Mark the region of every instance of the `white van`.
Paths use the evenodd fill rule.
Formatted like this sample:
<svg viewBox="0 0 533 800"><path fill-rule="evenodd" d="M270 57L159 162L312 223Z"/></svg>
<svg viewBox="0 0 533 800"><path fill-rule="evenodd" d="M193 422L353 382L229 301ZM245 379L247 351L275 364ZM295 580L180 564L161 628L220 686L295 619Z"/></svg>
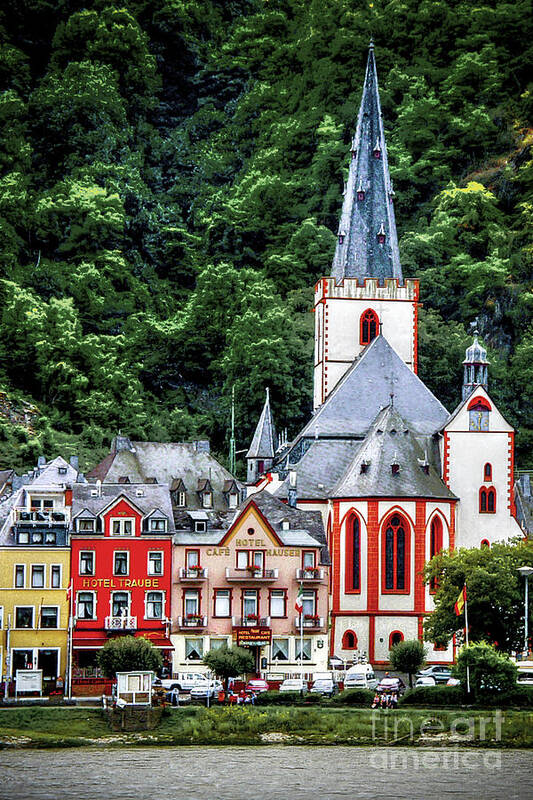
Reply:
<svg viewBox="0 0 533 800"><path fill-rule="evenodd" d="M160 682L164 689L170 690L177 689L181 691L189 692L192 688L201 687L207 687L209 683L213 684L214 680L209 681L208 676L204 673L182 672L178 673L175 673L172 678L162 678Z"/></svg>
<svg viewBox="0 0 533 800"><path fill-rule="evenodd" d="M346 673L344 683L344 689L351 689L358 688L374 690L379 682L374 673L374 670L371 664L367 663L362 663L351 667Z"/></svg>

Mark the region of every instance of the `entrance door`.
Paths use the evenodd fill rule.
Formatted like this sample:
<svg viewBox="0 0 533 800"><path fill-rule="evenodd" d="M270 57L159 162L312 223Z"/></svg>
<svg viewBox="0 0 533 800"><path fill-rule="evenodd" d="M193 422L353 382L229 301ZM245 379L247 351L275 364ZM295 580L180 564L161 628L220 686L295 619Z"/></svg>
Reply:
<svg viewBox="0 0 533 800"><path fill-rule="evenodd" d="M12 669L11 673L14 679L17 670L30 669L34 669L33 658L33 649L12 649Z"/></svg>
<svg viewBox="0 0 533 800"><path fill-rule="evenodd" d="M43 670L43 680L55 680L59 674L58 667L58 649L39 649L38 654L38 664L37 668Z"/></svg>

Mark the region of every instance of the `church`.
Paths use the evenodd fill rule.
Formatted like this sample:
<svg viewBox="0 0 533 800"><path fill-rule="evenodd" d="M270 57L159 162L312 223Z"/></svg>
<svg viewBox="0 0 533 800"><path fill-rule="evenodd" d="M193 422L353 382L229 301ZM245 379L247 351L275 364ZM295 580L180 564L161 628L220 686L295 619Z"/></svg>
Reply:
<svg viewBox="0 0 533 800"><path fill-rule="evenodd" d="M488 394L488 355L476 337L465 354L462 401L451 414L417 376L418 281L402 275L394 213L394 192L390 176L380 103L374 48L371 42L334 256L330 275L319 279L315 286L314 411L310 420L292 441L277 443L268 394L247 457L248 493L265 490L300 508L322 512L331 560L330 591L330 656L350 661L357 651L364 651L372 665L386 665L391 646L405 639L423 638L423 620L432 610L435 587L423 583L423 564L443 548L481 547L522 534L516 518L513 489L514 432ZM454 658L454 642L443 648L427 643L428 663L451 663Z"/></svg>

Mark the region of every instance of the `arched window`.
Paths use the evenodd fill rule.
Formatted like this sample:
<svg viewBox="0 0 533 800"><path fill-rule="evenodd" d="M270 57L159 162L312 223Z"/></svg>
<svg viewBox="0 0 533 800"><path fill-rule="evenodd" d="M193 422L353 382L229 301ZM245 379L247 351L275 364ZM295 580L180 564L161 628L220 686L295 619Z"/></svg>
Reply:
<svg viewBox="0 0 533 800"><path fill-rule="evenodd" d="M360 554L361 550L360 531L360 520L355 514L347 519L346 528L346 551L345 584L346 592L352 593L360 591Z"/></svg>
<svg viewBox="0 0 533 800"><path fill-rule="evenodd" d="M485 481L491 481L492 479L492 466L489 462L484 465L483 475Z"/></svg>
<svg viewBox="0 0 533 800"><path fill-rule="evenodd" d="M383 592L394 592L407 593L409 589L409 525L402 515L395 512L389 518L383 527L382 546L382 561L383 567L382 588Z"/></svg>
<svg viewBox="0 0 533 800"><path fill-rule="evenodd" d="M353 631L347 630L344 634L342 640L342 649L347 650L352 650L357 649L358 645L358 641L357 636Z"/></svg>
<svg viewBox="0 0 533 800"><path fill-rule="evenodd" d="M403 641L405 637L401 631L392 631L389 637L389 650L395 645Z"/></svg>
<svg viewBox="0 0 533 800"><path fill-rule="evenodd" d="M479 513L496 513L496 491L494 487L482 487L479 491Z"/></svg>
<svg viewBox="0 0 533 800"><path fill-rule="evenodd" d="M469 419L469 431L489 431L489 414L492 409L489 402L483 398L477 397L472 399L468 405Z"/></svg>
<svg viewBox="0 0 533 800"><path fill-rule="evenodd" d="M360 345L368 345L378 334L379 328L379 319L377 314L371 309L367 309L361 316L360 321Z"/></svg>
<svg viewBox="0 0 533 800"><path fill-rule="evenodd" d="M487 539L483 539L481 542L480 546L483 548L490 548L490 543Z"/></svg>
<svg viewBox="0 0 533 800"><path fill-rule="evenodd" d="M436 515L431 522L430 531L430 558L432 558L442 550L443 538L443 530L441 518ZM438 585L436 579L432 578L430 582L430 592L436 592Z"/></svg>

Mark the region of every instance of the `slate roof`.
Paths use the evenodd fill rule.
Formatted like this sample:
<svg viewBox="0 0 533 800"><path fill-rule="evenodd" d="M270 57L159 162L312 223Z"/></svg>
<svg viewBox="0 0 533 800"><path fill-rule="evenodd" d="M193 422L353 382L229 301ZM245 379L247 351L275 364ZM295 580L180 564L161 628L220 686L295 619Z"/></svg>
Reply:
<svg viewBox="0 0 533 800"><path fill-rule="evenodd" d="M345 471L360 447L362 442L354 439L340 440L314 439L309 441L309 447L297 463L297 499L326 499L331 496L332 490ZM281 498L288 498L288 475L282 485L276 490L275 496Z"/></svg>
<svg viewBox="0 0 533 800"><path fill-rule="evenodd" d="M379 335L365 348L298 436L296 441L302 437L355 437L364 438L378 412L391 403L391 394L394 394L394 406L406 422L410 430L417 435L431 435L443 427L449 416L447 410L418 377L407 366L383 336Z"/></svg>
<svg viewBox="0 0 533 800"><path fill-rule="evenodd" d="M516 505L516 517L517 521L525 533L529 538L533 538L533 498L531 488L531 475L528 473L522 473L514 486L514 497Z"/></svg>
<svg viewBox="0 0 533 800"><path fill-rule="evenodd" d="M209 481L213 491L214 510L225 510L228 506L224 491L225 481L234 480L233 476L210 453L207 449L198 447L198 443L193 442L187 443L131 442L125 437L121 438L127 443L118 450L113 450L103 461L87 474L88 479L101 480L103 484L118 482L119 478L127 476L133 484L146 483L147 478L155 478L158 484L172 487L187 492L187 508L201 508L201 499L198 492L201 482ZM238 488L243 490L243 484L236 481ZM181 489L180 479L184 485Z"/></svg>
<svg viewBox="0 0 533 800"><path fill-rule="evenodd" d="M92 496L96 490L95 484L76 484L73 486L72 515L73 519L82 512L85 517L87 512L98 516L116 499L123 496L129 501L146 517L158 508L168 520L168 533L174 533L174 520L168 485L138 484L124 485L104 483L99 488L100 495ZM138 496L137 492L142 490L143 496Z"/></svg>
<svg viewBox="0 0 533 800"><path fill-rule="evenodd" d="M352 148L352 156L339 227L339 235L343 234L342 243L340 235L333 261L331 274L339 282L346 277L356 278L361 281L368 277L383 279L396 278L402 281L402 277L393 204L393 191L390 177L379 95L378 82L373 42L369 48L363 91ZM385 233L385 241L381 245L378 241L378 232ZM360 189L364 192L364 199L359 200L357 194ZM379 159L374 156L375 148L379 148Z"/></svg>
<svg viewBox="0 0 533 800"><path fill-rule="evenodd" d="M266 392L266 397L262 412L255 430L253 438L249 449L245 458L273 459L275 452L275 431L271 412L269 394L269 390L267 387Z"/></svg>
<svg viewBox="0 0 533 800"><path fill-rule="evenodd" d="M46 485L55 484L60 485L74 482L78 479L79 471L60 456L45 464L36 477L27 486ZM66 470L66 473L60 473L59 469Z"/></svg>
<svg viewBox="0 0 533 800"><path fill-rule="evenodd" d="M331 497L420 497L446 499L455 499L455 495L446 487L435 468L430 464L428 455L420 446L402 417L393 406L389 405L378 414L365 439L351 463L331 493ZM392 464L397 465L398 471L394 474Z"/></svg>

